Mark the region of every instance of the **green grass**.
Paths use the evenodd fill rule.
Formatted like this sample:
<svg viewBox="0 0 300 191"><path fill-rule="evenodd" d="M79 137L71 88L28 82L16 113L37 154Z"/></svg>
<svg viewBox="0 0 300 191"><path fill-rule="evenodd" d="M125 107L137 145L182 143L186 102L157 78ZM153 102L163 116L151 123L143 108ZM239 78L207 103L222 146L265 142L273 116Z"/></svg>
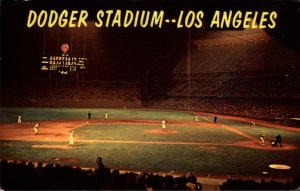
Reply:
<svg viewBox="0 0 300 191"><path fill-rule="evenodd" d="M273 127L268 127L256 124L256 128L252 128L250 125L250 123L238 121L235 121L227 119L220 119L219 122L230 126L230 127L234 127L234 128L239 130L247 134L251 135L255 137L258 137L260 131L262 131L265 133L266 139L266 140L270 140L275 138L278 134L281 134L283 141L283 145L285 141L286 142L296 145L300 147L300 144L299 133L291 132L281 129L271 128Z"/></svg>
<svg viewBox="0 0 300 191"><path fill-rule="evenodd" d="M139 119L160 120L164 119L169 120L177 120L192 121L194 117L193 113L188 112L166 111L148 110L126 109L128 110L118 109L113 109L101 108L97 109L69 108L1 108L0 112L1 116L1 123L13 122L17 122L17 116L22 115L23 121L35 121L48 120L71 119L87 119L87 115L88 111L92 111L92 119L104 119L105 112L109 112L109 119Z"/></svg>
<svg viewBox="0 0 300 191"><path fill-rule="evenodd" d="M259 175L264 171L271 171L267 166L272 163L282 163L292 166L292 170L281 172L284 175L292 175L296 176L300 167L299 160L296 153L285 151L278 152L250 149L232 146L217 146L208 148L196 146L176 145L149 145L127 144L103 143L84 143L79 147L70 150L38 148L30 147L35 144L43 144L39 142L7 141L2 141L4 157L12 159L19 159L57 163L64 165L71 165L78 166L95 167L95 159L100 155L104 160L104 162L107 167L118 169L137 170L145 169L151 171L175 171L184 172L220 174ZM54 158L73 158L79 160L73 163L55 161ZM66 142L56 143L57 144L66 145Z"/></svg>
<svg viewBox="0 0 300 191"><path fill-rule="evenodd" d="M260 175L264 171L268 171L270 176L291 176L295 177L300 175L300 161L299 150L285 151L279 149L274 151L259 150L234 146L213 146L177 145L141 144L129 144L90 142L80 142L74 143L80 146L68 150L62 149L40 148L33 148L32 145L41 144L51 144L68 145L68 140L62 142L12 141L0 140L1 146L1 158L13 160L21 160L38 161L78 166L95 167L95 161L98 156L102 157L106 166L111 168L132 170L169 171L221 174ZM161 129L159 121L157 125L107 124L88 124L76 130L76 134L82 139L93 140L153 141L172 142L172 141L193 142L228 143L245 140L245 138L225 129L220 128L198 127L190 127L167 124L168 129L176 130L178 134L166 135L147 134L143 132L148 129ZM48 120L71 119L86 119L89 109L49 108L1 108L1 122L16 122L17 116L22 113L23 120L28 121ZM92 117L104 119L104 114L107 110L110 115L110 119L151 119L160 120L164 118L167 120L180 120L193 121L193 114L188 112L158 111L110 109L92 109ZM218 123L226 124L243 132L257 137L259 131L263 130L267 137L273 138L280 133L283 138L283 145L285 142L300 146L300 133L286 131L257 125L257 130L252 129L248 123L219 118ZM268 169L270 163L289 164L293 169L283 171ZM72 158L77 159L77 162L64 162L53 160L56 158ZM204 116L210 118L212 116Z"/></svg>
<svg viewBox="0 0 300 191"><path fill-rule="evenodd" d="M152 134L145 133L146 130L155 129L160 130L161 126L159 122L157 125L144 125L122 124L97 124L87 125L83 126L76 130L76 132L81 139L96 140L114 140L129 141L133 140L138 141L156 141L191 142L200 142L223 143L231 143L239 141L244 141L248 139L246 139L228 130L219 128L216 133L216 128L204 127L187 127L181 126L167 125L167 128L171 130L176 130L177 134L162 135Z"/></svg>

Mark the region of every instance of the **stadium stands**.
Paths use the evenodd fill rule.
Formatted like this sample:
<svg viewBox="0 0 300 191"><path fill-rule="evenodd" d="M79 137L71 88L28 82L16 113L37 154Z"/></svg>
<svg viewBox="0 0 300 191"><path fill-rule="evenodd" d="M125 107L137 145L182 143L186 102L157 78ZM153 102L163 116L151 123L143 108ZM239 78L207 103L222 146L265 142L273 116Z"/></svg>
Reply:
<svg viewBox="0 0 300 191"><path fill-rule="evenodd" d="M5 87L6 91L2 93L2 105L7 106L36 106L59 107L121 107L126 106L135 108L141 106L140 89L136 83L133 84L124 82L109 82L96 81L92 82L86 82L87 85L80 87L58 86L50 87L46 85L25 85L16 89L17 88Z"/></svg>
<svg viewBox="0 0 300 191"><path fill-rule="evenodd" d="M190 85L190 96L199 97L211 96L218 97L230 97L267 98L291 98L300 99L299 83L300 85L300 78L295 76L285 75L281 75L272 76L240 77L230 77L228 76L223 78L205 79L192 79ZM180 96L184 97L189 96L188 85L188 80L177 80L173 83L173 87L168 93L169 96Z"/></svg>
<svg viewBox="0 0 300 191"><path fill-rule="evenodd" d="M64 166L57 164L42 164L41 162L36 165L31 162L24 161L20 162L16 161L12 162L2 159L0 164L1 170L1 188L5 190L89 190L97 190L101 189L110 190L188 190L201 190L202 186L200 182L197 182L197 177L188 174L183 176L176 177L171 175L163 175L155 174L143 171L141 173L129 172L122 173L118 170L113 170L106 168L106 172L103 176L98 169L83 169L78 167ZM269 182L262 179L260 183L250 179L245 180L237 179L229 179L220 186L220 190L293 190L299 187L299 179L295 179L292 181L287 181L286 183L278 182L273 180Z"/></svg>
<svg viewBox="0 0 300 191"><path fill-rule="evenodd" d="M152 103L155 108L174 109L209 112L213 113L268 120L279 121L283 124L287 124L287 119L298 116L300 112L300 68L299 64L300 60L300 55L297 49L290 49L285 47L274 40L262 30L252 31L241 31L211 32L214 37L200 40L193 40L190 63L187 63L187 58L184 56L173 71L173 82L167 93L165 100ZM186 72L190 65L190 73Z"/></svg>
<svg viewBox="0 0 300 191"><path fill-rule="evenodd" d="M254 70L266 68L271 68L283 66L290 66L299 65L300 56L297 49L290 49L283 46L274 40L263 31L258 31L253 34L248 35L240 34L239 36L239 32L234 31L232 35L233 36L222 33L222 37L213 39L193 40L193 46L191 50L191 73L205 73L226 72L241 71ZM186 73L187 69L186 64L186 57L183 57L174 70L174 74L181 73Z"/></svg>
<svg viewBox="0 0 300 191"><path fill-rule="evenodd" d="M276 122L280 122L284 125L286 125L287 119L299 114L299 107L298 103L291 103L285 100L278 101L278 100L263 99L259 99L239 98L240 99L231 98L205 97L197 99L193 98L189 100L186 98L171 98L167 100L154 102L152 103L154 108L164 109L183 110L198 111L218 114L236 116L258 119L267 120Z"/></svg>
<svg viewBox="0 0 300 191"><path fill-rule="evenodd" d="M3 159L1 162L1 175L2 182L1 188L5 190L20 190L18 189L27 190L97 190L101 189L110 190L142 190L148 189L157 190L191 190L190 187L198 190L201 188L201 184L197 182L197 178L193 175L177 177L174 177L170 175L161 175L145 172L137 173L131 172L121 173L117 170L113 170L106 168L107 172L103 177L97 169L82 169L78 167L62 166L58 164L46 164L38 163L37 167L33 163L24 161L19 163L15 161L13 162L9 162Z"/></svg>
<svg viewBox="0 0 300 191"><path fill-rule="evenodd" d="M230 179L229 179L226 182L221 185L220 184L220 189L223 190L295 190L300 187L299 186L300 182L299 179L295 179L292 181L288 181L285 183L273 181L267 182L263 179L262 179L260 183L253 180Z"/></svg>

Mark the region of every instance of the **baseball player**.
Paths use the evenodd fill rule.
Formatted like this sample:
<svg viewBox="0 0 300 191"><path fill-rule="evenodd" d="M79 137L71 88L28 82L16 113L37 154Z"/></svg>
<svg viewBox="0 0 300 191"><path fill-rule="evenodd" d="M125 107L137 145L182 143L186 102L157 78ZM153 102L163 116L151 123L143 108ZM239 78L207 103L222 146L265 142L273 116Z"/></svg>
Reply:
<svg viewBox="0 0 300 191"><path fill-rule="evenodd" d="M259 134L260 143L262 146L265 145L265 140L264 142L265 136L265 135L263 131L262 130Z"/></svg>
<svg viewBox="0 0 300 191"><path fill-rule="evenodd" d="M251 125L251 127L254 128L256 127L256 125L252 120Z"/></svg>
<svg viewBox="0 0 300 191"><path fill-rule="evenodd" d="M22 123L22 119L21 115L19 115L17 121L18 124L21 124Z"/></svg>
<svg viewBox="0 0 300 191"><path fill-rule="evenodd" d="M91 111L89 111L88 114L88 119L91 119Z"/></svg>
<svg viewBox="0 0 300 191"><path fill-rule="evenodd" d="M34 134L37 135L39 130L39 123L36 123L33 129L34 130Z"/></svg>
<svg viewBox="0 0 300 191"><path fill-rule="evenodd" d="M105 120L109 119L108 118L108 112L105 112Z"/></svg>
<svg viewBox="0 0 300 191"><path fill-rule="evenodd" d="M282 147L282 138L280 134L278 134L275 139L274 147L275 145L275 147L279 144L280 147Z"/></svg>
<svg viewBox="0 0 300 191"><path fill-rule="evenodd" d="M69 144L69 148L70 146L74 147L74 140L75 138L74 131L71 131L70 135L69 139L70 137Z"/></svg>
<svg viewBox="0 0 300 191"><path fill-rule="evenodd" d="M216 122L217 124L217 118L216 114L213 118L215 124Z"/></svg>
<svg viewBox="0 0 300 191"><path fill-rule="evenodd" d="M194 116L194 121L198 122L199 120L197 115Z"/></svg>
<svg viewBox="0 0 300 191"><path fill-rule="evenodd" d="M161 122L161 130L166 130L166 120L164 118Z"/></svg>

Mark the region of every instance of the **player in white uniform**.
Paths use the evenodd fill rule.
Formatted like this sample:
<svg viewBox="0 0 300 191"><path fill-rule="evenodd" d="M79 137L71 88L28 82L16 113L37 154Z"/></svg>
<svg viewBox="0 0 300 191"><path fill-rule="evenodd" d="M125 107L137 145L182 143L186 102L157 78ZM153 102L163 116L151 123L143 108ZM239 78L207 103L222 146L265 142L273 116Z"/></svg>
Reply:
<svg viewBox="0 0 300 191"><path fill-rule="evenodd" d="M265 140L264 142L265 136L265 135L263 131L262 130L259 134L260 143L261 145L265 145Z"/></svg>
<svg viewBox="0 0 300 191"><path fill-rule="evenodd" d="M256 127L256 125L252 120L251 125L251 127L254 128Z"/></svg>
<svg viewBox="0 0 300 191"><path fill-rule="evenodd" d="M22 118L20 114L18 117L17 123L20 124L22 123Z"/></svg>
<svg viewBox="0 0 300 191"><path fill-rule="evenodd" d="M34 130L34 134L37 135L39 130L39 123L36 123L33 129Z"/></svg>
<svg viewBox="0 0 300 191"><path fill-rule="evenodd" d="M74 141L75 137L74 132L73 130L70 134L69 146L70 146L74 147Z"/></svg>
<svg viewBox="0 0 300 191"><path fill-rule="evenodd" d="M108 112L105 112L105 120L109 119L108 118Z"/></svg>
<svg viewBox="0 0 300 191"><path fill-rule="evenodd" d="M194 116L194 121L198 122L199 120L197 115Z"/></svg>
<svg viewBox="0 0 300 191"><path fill-rule="evenodd" d="M166 130L166 120L164 118L161 122L161 130Z"/></svg>

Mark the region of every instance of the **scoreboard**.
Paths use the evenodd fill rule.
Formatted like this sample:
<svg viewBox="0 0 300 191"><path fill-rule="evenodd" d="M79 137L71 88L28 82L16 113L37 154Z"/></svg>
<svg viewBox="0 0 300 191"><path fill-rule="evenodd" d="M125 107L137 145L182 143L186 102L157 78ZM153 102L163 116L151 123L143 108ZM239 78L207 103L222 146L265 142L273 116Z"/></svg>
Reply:
<svg viewBox="0 0 300 191"><path fill-rule="evenodd" d="M87 68L87 58L83 57L81 57L69 56L68 54L64 54L60 55L48 56L43 56L42 58L41 65L42 63L41 70L44 71L53 72L57 72L61 74L67 74L79 72L85 72Z"/></svg>

